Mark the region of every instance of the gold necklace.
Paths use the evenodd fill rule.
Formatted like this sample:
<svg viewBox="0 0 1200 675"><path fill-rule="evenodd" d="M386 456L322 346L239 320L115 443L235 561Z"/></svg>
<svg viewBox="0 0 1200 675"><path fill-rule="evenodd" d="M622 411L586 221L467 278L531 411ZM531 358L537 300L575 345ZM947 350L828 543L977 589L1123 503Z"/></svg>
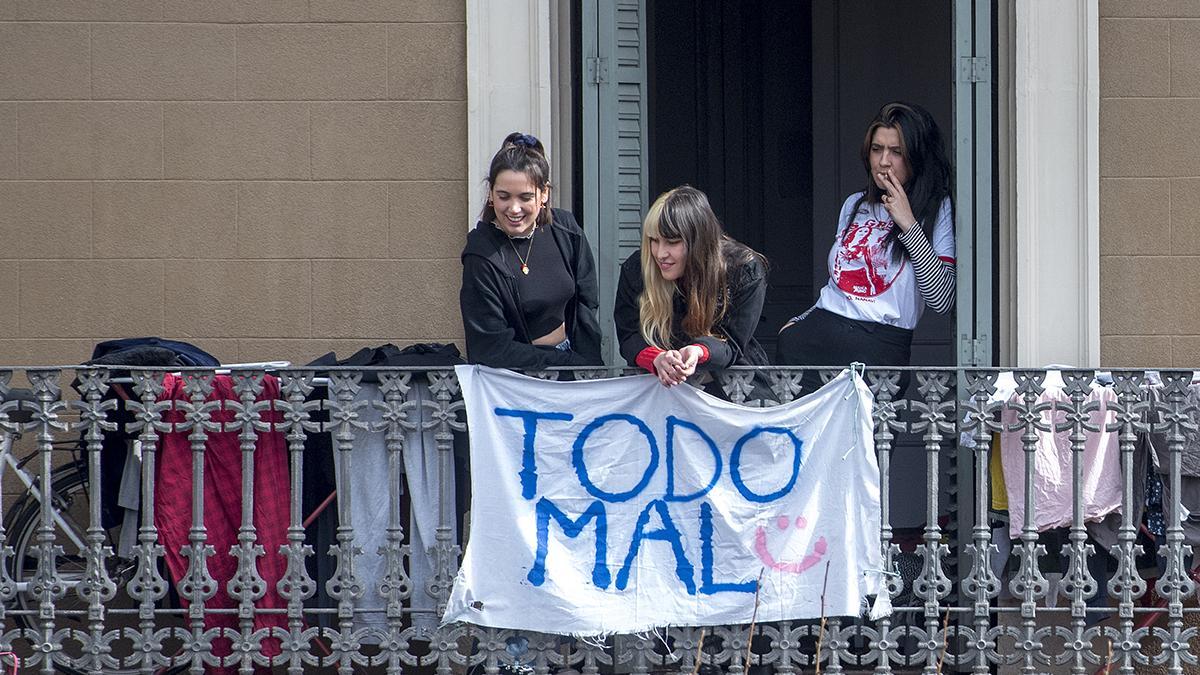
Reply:
<svg viewBox="0 0 1200 675"><path fill-rule="evenodd" d="M529 238L529 245L525 256L523 259L514 243L512 238L508 239L510 245L521 264L520 269L523 274L528 275L529 273L529 268L527 261L531 254L534 235L536 235L537 225L535 224Z"/></svg>

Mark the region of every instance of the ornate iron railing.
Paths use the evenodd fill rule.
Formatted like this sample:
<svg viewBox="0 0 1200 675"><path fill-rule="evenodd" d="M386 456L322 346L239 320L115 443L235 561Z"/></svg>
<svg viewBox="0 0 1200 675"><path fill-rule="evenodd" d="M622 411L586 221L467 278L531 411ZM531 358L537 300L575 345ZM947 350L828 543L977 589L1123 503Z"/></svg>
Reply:
<svg viewBox="0 0 1200 675"><path fill-rule="evenodd" d="M201 672L222 666L248 673L266 665L285 672L494 673L505 670L645 673L855 671L987 672L1002 665L1028 672L1132 672L1154 664L1175 672L1197 664L1194 593L1183 500L1200 446L1192 372L1112 371L1105 402L1092 395L1095 371L1062 371L1059 398L1045 401L1045 371L1014 371L1012 396L996 396L999 369L868 369L882 487L882 539L895 613L876 622L851 617L745 626L674 628L655 634L584 640L437 623L461 556L459 540L462 436L467 427L456 378L450 369L235 370L227 375L194 368L170 377L163 369L80 368L0 369L4 529L0 531L0 652L15 652L24 672ZM1122 504L1114 545L1104 552L1088 540L1083 479L1090 434L1117 434ZM1061 554L1046 547L1036 524L1035 471L1040 433L1063 434L1069 448L1073 509ZM1009 557L995 555L990 461L997 434L1019 434L1025 523ZM800 397L803 368L736 369L720 374L719 387L734 402L768 406ZM384 463L372 467L388 487L383 532L355 530L352 498L363 434L374 434ZM1154 561L1134 518L1142 495L1139 444L1153 434L1165 493L1165 529ZM123 431L128 437L122 493L140 499L133 542L106 517L106 438ZM338 496L322 517L333 521L331 543L315 535L322 518L306 527L305 464L336 455ZM901 546L890 508L899 489L904 499L924 499L924 518L915 546ZM892 465L925 459L925 485L893 485ZM412 520L418 511L435 523L432 540L414 547ZM191 514L187 527L172 528L155 509L167 505ZM205 502L215 500L235 508L221 524L205 517ZM232 448L221 466L209 454L218 435ZM1043 572L1048 563L1065 564L1057 586ZM261 519L272 504L281 509L267 534ZM420 452L427 463L416 475L405 454ZM573 371L576 379L614 374L599 369ZM899 398L898 383L912 377L911 398ZM236 464L241 483L218 485ZM279 443L274 457L263 449L266 435ZM1161 567L1153 585L1143 569Z"/></svg>

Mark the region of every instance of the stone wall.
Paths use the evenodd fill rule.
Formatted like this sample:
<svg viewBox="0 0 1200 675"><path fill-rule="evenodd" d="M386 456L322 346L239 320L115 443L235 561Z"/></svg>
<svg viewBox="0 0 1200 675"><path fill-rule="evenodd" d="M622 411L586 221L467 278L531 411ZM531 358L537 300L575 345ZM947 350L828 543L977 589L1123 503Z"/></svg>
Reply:
<svg viewBox="0 0 1200 675"><path fill-rule="evenodd" d="M1195 0L1102 0L1099 5L1100 97L1101 358L1104 365L1196 367L1200 362L1200 98L1200 3Z"/></svg>
<svg viewBox="0 0 1200 675"><path fill-rule="evenodd" d="M330 350L344 352L380 342L460 341L462 332L457 307L461 248L468 222L466 148L467 137L465 7L459 0L0 0L0 318L0 364L74 363L88 356L94 342L112 337L157 335L193 341L226 362L286 358L301 363Z"/></svg>

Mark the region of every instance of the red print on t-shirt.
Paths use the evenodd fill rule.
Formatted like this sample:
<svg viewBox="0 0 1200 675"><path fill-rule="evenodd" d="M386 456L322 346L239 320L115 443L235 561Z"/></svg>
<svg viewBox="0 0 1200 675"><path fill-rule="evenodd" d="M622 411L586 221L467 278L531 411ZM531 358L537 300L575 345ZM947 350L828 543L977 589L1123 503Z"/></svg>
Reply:
<svg viewBox="0 0 1200 675"><path fill-rule="evenodd" d="M883 241L893 226L892 222L882 222L872 219L864 222L852 222L842 234L832 268L832 276L839 288L849 294L861 297L874 297L886 291L897 278L905 263L903 258L898 264L894 263Z"/></svg>

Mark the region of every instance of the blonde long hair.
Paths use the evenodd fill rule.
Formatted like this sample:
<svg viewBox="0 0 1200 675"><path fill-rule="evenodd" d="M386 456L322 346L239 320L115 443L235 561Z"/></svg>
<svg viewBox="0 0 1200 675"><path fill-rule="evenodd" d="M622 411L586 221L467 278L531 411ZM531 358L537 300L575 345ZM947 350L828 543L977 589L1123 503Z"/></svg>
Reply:
<svg viewBox="0 0 1200 675"><path fill-rule="evenodd" d="M725 337L714 333L715 326L723 317L728 307L729 287L727 280L731 264L743 264L758 256L752 250L726 236L704 193L687 184L664 193L652 204L643 223L641 261L644 289L639 298L640 332L647 343L663 349L679 348L673 342L674 330L673 304L676 293L682 293L686 302L686 310L679 328L690 338L706 336ZM651 251L650 238L685 241L687 247L683 275L677 282L664 279Z"/></svg>

